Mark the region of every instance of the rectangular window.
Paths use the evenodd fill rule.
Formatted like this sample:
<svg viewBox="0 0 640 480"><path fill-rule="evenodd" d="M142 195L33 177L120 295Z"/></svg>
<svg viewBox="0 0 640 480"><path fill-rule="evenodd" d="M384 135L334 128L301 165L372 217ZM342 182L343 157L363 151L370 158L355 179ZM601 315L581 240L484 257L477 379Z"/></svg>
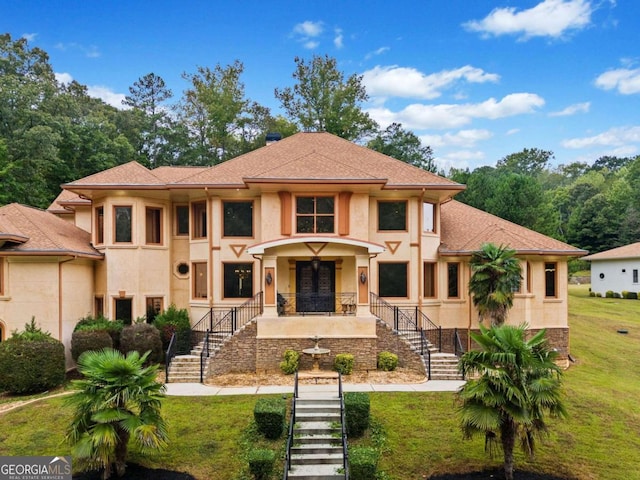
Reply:
<svg viewBox="0 0 640 480"><path fill-rule="evenodd" d="M632 278L633 283L638 283L638 271L637 269L633 269L632 271L632 275L633 279Z"/></svg>
<svg viewBox="0 0 640 480"><path fill-rule="evenodd" d="M5 290L4 273L4 269L5 259L2 257L0 257L0 296L4 294Z"/></svg>
<svg viewBox="0 0 640 480"><path fill-rule="evenodd" d="M156 316L162 312L163 308L163 297L146 297L146 315L147 323L153 323Z"/></svg>
<svg viewBox="0 0 640 480"><path fill-rule="evenodd" d="M557 297L557 263L545 263L545 297Z"/></svg>
<svg viewBox="0 0 640 480"><path fill-rule="evenodd" d="M224 298L249 298L253 296L253 263L224 263Z"/></svg>
<svg viewBox="0 0 640 480"><path fill-rule="evenodd" d="M104 207L100 206L95 209L95 238L96 244L104 244Z"/></svg>
<svg viewBox="0 0 640 480"><path fill-rule="evenodd" d="M193 238L207 238L207 211L206 202L198 202L192 204L193 232Z"/></svg>
<svg viewBox="0 0 640 480"><path fill-rule="evenodd" d="M334 205L334 197L325 197L318 196L314 197L298 197L296 200L296 233L334 233L334 222L335 218Z"/></svg>
<svg viewBox="0 0 640 480"><path fill-rule="evenodd" d="M115 233L114 237L116 243L132 243L132 206L114 206L115 228Z"/></svg>
<svg viewBox="0 0 640 480"><path fill-rule="evenodd" d="M253 201L223 201L223 235L226 237L253 237Z"/></svg>
<svg viewBox="0 0 640 480"><path fill-rule="evenodd" d="M146 207L145 216L146 238L146 244L155 244L157 245L162 244L162 216L163 210L160 208Z"/></svg>
<svg viewBox="0 0 640 480"><path fill-rule="evenodd" d="M447 282L448 290L447 294L448 298L460 298L460 290L459 286L460 282L460 274L459 276L460 264L458 263L447 263Z"/></svg>
<svg viewBox="0 0 640 480"><path fill-rule="evenodd" d="M192 264L193 280L193 298L208 298L207 279L207 262L195 262Z"/></svg>
<svg viewBox="0 0 640 480"><path fill-rule="evenodd" d="M100 296L96 296L95 298L94 296L94 313L95 317L103 317L104 315L104 297Z"/></svg>
<svg viewBox="0 0 640 480"><path fill-rule="evenodd" d="M526 278L526 291L527 293L531 293L532 283L532 271L530 262L526 262L527 277Z"/></svg>
<svg viewBox="0 0 640 480"><path fill-rule="evenodd" d="M423 296L426 298L436 298L437 294L436 286L437 272L437 264L434 262L424 262L424 291Z"/></svg>
<svg viewBox="0 0 640 480"><path fill-rule="evenodd" d="M122 320L125 325L131 325L133 319L132 302L132 298L115 298L115 320Z"/></svg>
<svg viewBox="0 0 640 480"><path fill-rule="evenodd" d="M435 232L435 205L431 203L427 202L423 202L423 232Z"/></svg>
<svg viewBox="0 0 640 480"><path fill-rule="evenodd" d="M378 263L378 285L379 295L382 297L408 297L408 263Z"/></svg>
<svg viewBox="0 0 640 480"><path fill-rule="evenodd" d="M189 233L189 207L186 205L180 205L175 207L175 232L176 236L187 236Z"/></svg>
<svg viewBox="0 0 640 480"><path fill-rule="evenodd" d="M378 230L383 231L407 231L407 201L378 201Z"/></svg>

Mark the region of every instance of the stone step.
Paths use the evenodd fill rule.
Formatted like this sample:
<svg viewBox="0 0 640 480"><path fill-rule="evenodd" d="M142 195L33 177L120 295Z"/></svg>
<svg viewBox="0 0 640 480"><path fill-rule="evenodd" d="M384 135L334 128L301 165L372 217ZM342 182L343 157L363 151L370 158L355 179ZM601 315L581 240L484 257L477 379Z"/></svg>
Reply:
<svg viewBox="0 0 640 480"><path fill-rule="evenodd" d="M291 455L290 460L291 465L314 465L335 464L342 465L344 460L343 459L342 450L338 453L327 453L329 454L322 453L314 454L316 453L293 454Z"/></svg>
<svg viewBox="0 0 640 480"><path fill-rule="evenodd" d="M294 445L324 445L328 444L341 446L341 437L337 436L321 434L315 434L311 435L299 435L294 437Z"/></svg>
<svg viewBox="0 0 640 480"><path fill-rule="evenodd" d="M340 438L342 428L334 426L334 422L320 421L309 421L305 422L295 422L298 424L293 434L303 436L311 436L318 435L331 436L335 438Z"/></svg>
<svg viewBox="0 0 640 480"><path fill-rule="evenodd" d="M340 403L336 402L328 402L324 404L318 403L305 403L298 401L296 403L296 412L317 413L321 412L325 412L340 413L341 408Z"/></svg>
<svg viewBox="0 0 640 480"><path fill-rule="evenodd" d="M300 445L294 443L294 445L291 449L292 454L342 454L342 444L304 444Z"/></svg>
<svg viewBox="0 0 640 480"><path fill-rule="evenodd" d="M339 479L344 480L345 476L342 465L328 464L317 464L313 465L296 465L292 466L288 473L288 479L307 480L337 480Z"/></svg>
<svg viewBox="0 0 640 480"><path fill-rule="evenodd" d="M325 422L329 423L341 421L340 411L334 412L329 412L325 411L315 412L300 411L296 410L296 423L311 422Z"/></svg>

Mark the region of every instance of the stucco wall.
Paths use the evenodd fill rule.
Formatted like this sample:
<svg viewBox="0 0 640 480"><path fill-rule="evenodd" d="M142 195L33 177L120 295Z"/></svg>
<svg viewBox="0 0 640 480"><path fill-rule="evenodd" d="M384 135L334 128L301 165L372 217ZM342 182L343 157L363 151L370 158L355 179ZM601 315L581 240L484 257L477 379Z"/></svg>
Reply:
<svg viewBox="0 0 640 480"><path fill-rule="evenodd" d="M624 259L620 260L613 260L591 261L591 290L604 296L608 290L621 294L624 291L640 293L640 282L633 283L633 270L638 270L638 275L640 278L640 259Z"/></svg>

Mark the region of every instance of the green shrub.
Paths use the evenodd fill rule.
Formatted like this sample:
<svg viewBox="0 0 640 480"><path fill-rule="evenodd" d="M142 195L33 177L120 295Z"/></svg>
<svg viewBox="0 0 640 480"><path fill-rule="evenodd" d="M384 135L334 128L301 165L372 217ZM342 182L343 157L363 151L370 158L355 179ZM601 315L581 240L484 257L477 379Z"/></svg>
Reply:
<svg viewBox="0 0 640 480"><path fill-rule="evenodd" d="M628 297L629 292L627 291L623 291L622 290L621 295L623 299L627 299Z"/></svg>
<svg viewBox="0 0 640 480"><path fill-rule="evenodd" d="M249 469L255 480L268 480L274 470L275 462L275 452L268 449L254 449L249 452L248 457Z"/></svg>
<svg viewBox="0 0 640 480"><path fill-rule="evenodd" d="M137 351L141 356L148 351L150 352L146 362L148 364L160 363L163 358L163 345L160 337L160 333L156 327L150 324L142 323L137 323L131 325L125 326L121 335L121 349L122 353L126 354L131 351Z"/></svg>
<svg viewBox="0 0 640 480"><path fill-rule="evenodd" d="M358 437L362 436L369 426L370 418L370 399L368 394L363 392L348 392L344 394L346 429L348 437Z"/></svg>
<svg viewBox="0 0 640 480"><path fill-rule="evenodd" d="M254 410L254 418L260 432L268 439L276 439L280 437L285 428L286 406L286 401L282 398L260 398L256 403Z"/></svg>
<svg viewBox="0 0 640 480"><path fill-rule="evenodd" d="M76 361L83 352L92 350L97 351L106 348L113 348L113 340L110 334L105 330L77 330L72 333L71 344L71 350L72 358Z"/></svg>
<svg viewBox="0 0 640 480"><path fill-rule="evenodd" d="M596 297L598 298L602 298L602 294L598 292L597 294L596 292Z"/></svg>
<svg viewBox="0 0 640 480"><path fill-rule="evenodd" d="M638 295L637 292L626 292L628 293L626 298L631 299L637 300L638 299Z"/></svg>
<svg viewBox="0 0 640 480"><path fill-rule="evenodd" d="M300 354L296 351L291 349L286 349L283 355L283 361L279 364L280 368L283 373L289 375L294 373L298 370Z"/></svg>
<svg viewBox="0 0 640 480"><path fill-rule="evenodd" d="M590 297L594 297L596 296L595 292L591 291L590 290L589 295Z"/></svg>
<svg viewBox="0 0 640 480"><path fill-rule="evenodd" d="M620 293L616 292L613 293L613 298L622 298Z"/></svg>
<svg viewBox="0 0 640 480"><path fill-rule="evenodd" d="M613 298L614 296L614 292L610 290L608 290L607 292L606 290L605 297L608 298Z"/></svg>
<svg viewBox="0 0 640 480"><path fill-rule="evenodd" d="M368 480L375 479L377 474L378 453L374 448L368 447L355 447L349 450L349 465L350 479L355 480Z"/></svg>
<svg viewBox="0 0 640 480"><path fill-rule="evenodd" d="M155 317L153 324L160 332L164 352L168 348L172 335L176 332L177 350L177 354L188 354L191 349L191 326L188 311L185 309L179 309L172 303L169 308Z"/></svg>
<svg viewBox="0 0 640 480"><path fill-rule="evenodd" d="M65 381L65 348L61 342L52 338L49 333L44 332L35 325L35 321L32 317L31 324L25 325L25 332L14 332L10 338L0 344L0 391L6 391L14 394L33 393L42 392L60 385Z"/></svg>
<svg viewBox="0 0 640 480"><path fill-rule="evenodd" d="M387 351L383 351L378 354L377 363L378 368L384 371L393 371L397 368L398 364L398 356L395 354Z"/></svg>
<svg viewBox="0 0 640 480"><path fill-rule="evenodd" d="M118 349L120 345L120 337L124 324L121 320L112 321L102 316L94 317L88 316L81 319L76 325L74 331L99 330L104 330L111 336L114 349Z"/></svg>
<svg viewBox="0 0 640 480"><path fill-rule="evenodd" d="M337 354L334 361L334 370L344 375L349 375L352 373L354 366L354 354L342 353L344 354Z"/></svg>

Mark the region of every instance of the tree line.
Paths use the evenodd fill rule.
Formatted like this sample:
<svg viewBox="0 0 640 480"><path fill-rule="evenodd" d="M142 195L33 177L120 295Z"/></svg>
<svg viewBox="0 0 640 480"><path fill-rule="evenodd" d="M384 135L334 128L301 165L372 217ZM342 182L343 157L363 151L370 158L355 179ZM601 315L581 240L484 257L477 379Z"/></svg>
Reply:
<svg viewBox="0 0 640 480"><path fill-rule="evenodd" d="M327 56L294 59L293 86L274 89L274 96L281 104L283 115L273 115L270 109L247 97L242 77L244 66L239 60L229 65L197 66L195 72L182 75L188 86L177 99L161 77L150 72L133 83L120 109L88 95L88 88L76 81L58 82L46 52L22 39L13 40L9 34L1 34L0 43L0 205L15 202L46 208L59 192L61 184L134 160L150 168L171 165L214 165L263 146L267 132L279 132L285 137L300 131L324 131L354 141L428 171L437 172L431 147L422 145L418 137L396 122L383 129L361 107L368 97L360 75L345 76L338 68L336 60ZM640 191L640 158L600 157L593 165L578 162L551 168L552 152L536 148L528 148L499 160L495 167L482 167L472 170L453 169L445 175L468 186L456 199L506 219L595 253L640 239L640 215L637 208Z"/></svg>

